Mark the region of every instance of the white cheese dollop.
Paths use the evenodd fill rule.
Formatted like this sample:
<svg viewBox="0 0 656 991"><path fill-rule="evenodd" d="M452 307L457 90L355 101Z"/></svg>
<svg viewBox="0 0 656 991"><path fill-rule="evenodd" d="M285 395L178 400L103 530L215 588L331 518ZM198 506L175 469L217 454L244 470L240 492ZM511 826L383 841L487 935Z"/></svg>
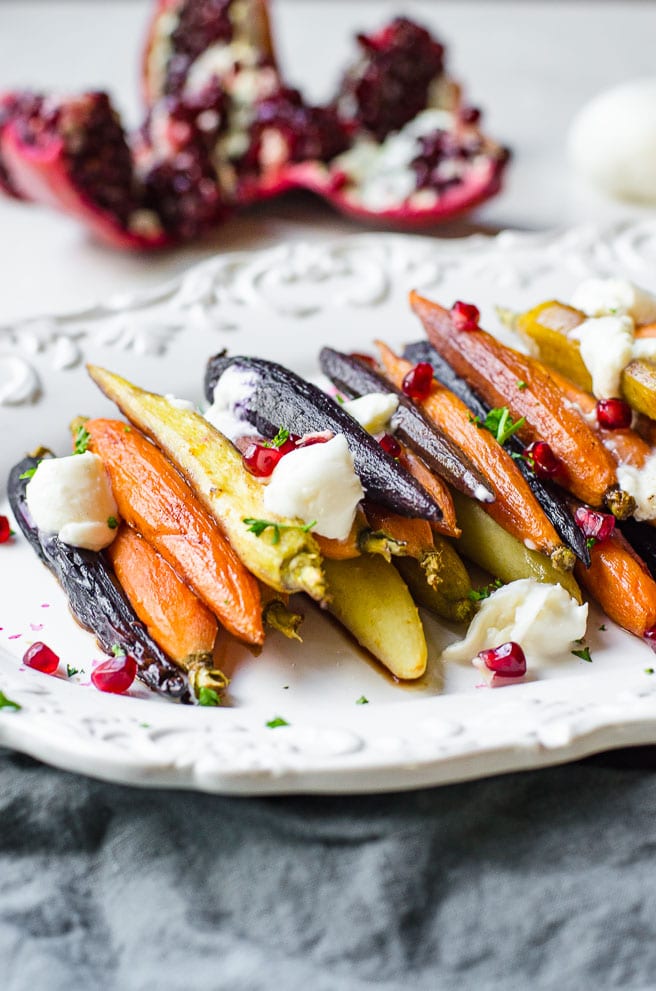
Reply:
<svg viewBox="0 0 656 991"><path fill-rule="evenodd" d="M399 401L397 396L393 394L375 392L344 402L343 407L350 415L354 417L367 432L374 435L389 430L389 421L398 408Z"/></svg>
<svg viewBox="0 0 656 991"><path fill-rule="evenodd" d="M252 393L256 386L257 380L255 373L231 364L221 375L214 388L212 404L204 414L206 420L233 442L239 438L258 434L257 429L246 420L240 417L240 407Z"/></svg>
<svg viewBox="0 0 656 991"><path fill-rule="evenodd" d="M645 324L656 321L656 296L639 286L627 280L615 278L590 278L581 283L573 294L572 305L591 317L599 317L607 315L628 315L638 324Z"/></svg>
<svg viewBox="0 0 656 991"><path fill-rule="evenodd" d="M472 662L480 650L496 647L511 640L521 645L526 655L539 662L540 658L552 657L565 653L573 642L583 637L586 629L588 605L579 605L560 584L540 583L533 579L520 579L500 588L485 599L470 625L466 637L461 641L450 645L441 653L444 661Z"/></svg>
<svg viewBox="0 0 656 991"><path fill-rule="evenodd" d="M609 194L617 197L651 203L656 202L656 78L646 78L627 82L599 94L578 113L571 126L568 142L569 157L575 169L585 178Z"/></svg>
<svg viewBox="0 0 656 991"><path fill-rule="evenodd" d="M638 520L651 520L656 518L656 454L651 454L640 468L626 464L618 464L617 469L617 478L621 489L635 498L636 508L633 515Z"/></svg>
<svg viewBox="0 0 656 991"><path fill-rule="evenodd" d="M580 341L581 356L592 378L593 393L598 398L612 398L620 395L620 384L622 371L633 357L634 325L632 318L625 315L590 318L574 328L569 336Z"/></svg>
<svg viewBox="0 0 656 991"><path fill-rule="evenodd" d="M110 521L117 523L118 509L114 499L108 475L100 458L92 451L61 458L48 458L41 461L26 488L27 505L34 524L41 530L57 534L63 543L97 552L110 544L116 535L117 527L108 525Z"/></svg>
<svg viewBox="0 0 656 991"><path fill-rule="evenodd" d="M348 536L355 517L357 506L364 495L363 487L354 469L352 456L344 435L337 435L329 441L300 448L287 454L278 462L264 491L264 504L267 510L279 516L300 518L306 524L313 523L312 530L326 537L341 540Z"/></svg>

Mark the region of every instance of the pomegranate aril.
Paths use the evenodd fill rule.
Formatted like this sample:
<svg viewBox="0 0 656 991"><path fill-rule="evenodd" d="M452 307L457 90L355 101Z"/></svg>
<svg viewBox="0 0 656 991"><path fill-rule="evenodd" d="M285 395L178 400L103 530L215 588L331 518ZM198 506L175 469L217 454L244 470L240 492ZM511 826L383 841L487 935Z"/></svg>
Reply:
<svg viewBox="0 0 656 991"><path fill-rule="evenodd" d="M424 362L418 362L405 376L402 383L402 390L405 395L413 399L423 400L427 398L430 392L433 380L433 367L430 363Z"/></svg>
<svg viewBox="0 0 656 991"><path fill-rule="evenodd" d="M656 648L656 624L646 630L643 634L643 638L647 640Z"/></svg>
<svg viewBox="0 0 656 991"><path fill-rule="evenodd" d="M587 538L593 538L599 542L603 542L611 537L615 529L615 518L613 515L600 512L581 505L575 512L575 521Z"/></svg>
<svg viewBox="0 0 656 991"><path fill-rule="evenodd" d="M525 458L531 463L536 474L540 477L558 482L566 480L566 473L564 465L554 453L548 443L544 441L536 441L529 445L523 452Z"/></svg>
<svg viewBox="0 0 656 991"><path fill-rule="evenodd" d="M473 331L479 329L480 312L475 305L460 301L456 301L453 305L450 312L453 322L457 329L463 331Z"/></svg>
<svg viewBox="0 0 656 991"><path fill-rule="evenodd" d="M0 514L0 543L4 543L8 541L11 537L12 533L10 525L9 520L6 516Z"/></svg>
<svg viewBox="0 0 656 991"><path fill-rule="evenodd" d="M596 414L598 425L604 429L610 430L625 429L630 427L632 422L632 410L628 403L621 399L617 398L611 398L609 399L602 399L597 402L596 409Z"/></svg>
<svg viewBox="0 0 656 991"><path fill-rule="evenodd" d="M480 651L477 656L487 668L500 678L519 678L526 674L527 669L526 660L523 650L519 644L511 641L490 649Z"/></svg>
<svg viewBox="0 0 656 991"><path fill-rule="evenodd" d="M395 458L399 457L401 453L401 447L399 443L392 435L385 433L379 440L380 446L390 455Z"/></svg>
<svg viewBox="0 0 656 991"><path fill-rule="evenodd" d="M243 461L245 466L250 473L257 477L266 477L270 476L283 455L280 449L273 447L268 447L261 443L252 443L246 450L243 455Z"/></svg>
<svg viewBox="0 0 656 991"><path fill-rule="evenodd" d="M94 668L91 674L91 681L97 689L103 692L115 694L123 694L132 684L137 674L137 662L131 655L120 655L101 662Z"/></svg>
<svg viewBox="0 0 656 991"><path fill-rule="evenodd" d="M26 666L47 674L53 674L57 670L60 658L47 645L42 642L37 641L28 648L23 657L23 662Z"/></svg>
<svg viewBox="0 0 656 991"><path fill-rule="evenodd" d="M335 436L333 432L329 430L307 434L299 438L296 444L297 448L301 448L318 444L325 443L330 440Z"/></svg>

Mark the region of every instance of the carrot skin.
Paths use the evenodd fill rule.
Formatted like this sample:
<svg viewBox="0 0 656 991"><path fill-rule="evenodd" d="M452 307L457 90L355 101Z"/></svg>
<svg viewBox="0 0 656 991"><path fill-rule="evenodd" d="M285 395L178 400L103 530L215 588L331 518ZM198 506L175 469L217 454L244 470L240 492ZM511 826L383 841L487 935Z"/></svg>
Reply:
<svg viewBox="0 0 656 991"><path fill-rule="evenodd" d="M577 562L575 573L577 579L586 590L600 605L606 614L621 627L640 637L656 623L656 582L651 576L645 564L633 550L623 536L616 530L611 538L595 545L591 551L591 567L587 569Z"/></svg>

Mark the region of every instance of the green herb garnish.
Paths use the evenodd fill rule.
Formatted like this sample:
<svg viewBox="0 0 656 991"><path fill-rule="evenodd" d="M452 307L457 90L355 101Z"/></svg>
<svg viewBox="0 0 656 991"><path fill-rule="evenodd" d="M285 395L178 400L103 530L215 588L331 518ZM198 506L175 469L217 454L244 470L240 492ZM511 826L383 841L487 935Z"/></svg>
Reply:
<svg viewBox="0 0 656 991"><path fill-rule="evenodd" d="M116 517L110 516L107 520L107 525L109 529L113 530L118 527L118 521Z"/></svg>
<svg viewBox="0 0 656 991"><path fill-rule="evenodd" d="M527 384L526 382L522 380L518 380L516 384L519 390L523 390L527 388Z"/></svg>
<svg viewBox="0 0 656 991"><path fill-rule="evenodd" d="M80 670L73 666L67 663L66 667L67 677L70 678L79 673L80 673Z"/></svg>
<svg viewBox="0 0 656 991"><path fill-rule="evenodd" d="M263 441L262 446L269 448L279 448L290 438L290 431L284 427L280 427L275 436L271 441Z"/></svg>
<svg viewBox="0 0 656 991"><path fill-rule="evenodd" d="M605 632L607 629L607 628L605 624L603 624L598 627L599 631Z"/></svg>
<svg viewBox="0 0 656 991"><path fill-rule="evenodd" d="M277 716L266 722L266 726L269 728L276 728L290 725L282 716Z"/></svg>
<svg viewBox="0 0 656 991"><path fill-rule="evenodd" d="M653 675L654 673L654 668L650 667L649 667L645 669L645 673L649 675Z"/></svg>
<svg viewBox="0 0 656 991"><path fill-rule="evenodd" d="M33 477L36 472L38 465L28 469L19 475L19 480L30 479Z"/></svg>
<svg viewBox="0 0 656 991"><path fill-rule="evenodd" d="M20 710L22 708L20 704L10 699L0 689L0 710L5 709L16 711Z"/></svg>
<svg viewBox="0 0 656 991"><path fill-rule="evenodd" d="M126 656L126 651L122 646L116 643L111 646L111 651L114 657L119 657Z"/></svg>
<svg viewBox="0 0 656 991"><path fill-rule="evenodd" d="M359 705L369 704L369 700L363 695L356 700L356 704Z"/></svg>
<svg viewBox="0 0 656 991"><path fill-rule="evenodd" d="M595 545L597 543L597 539L596 538L591 536L586 539L586 546L588 550L592 549Z"/></svg>
<svg viewBox="0 0 656 991"><path fill-rule="evenodd" d="M261 519L249 518L243 518L242 522L247 526L249 532L253 532L257 537L261 536L267 528L271 528L273 532L272 541L273 545L279 543L282 530L299 528L304 533L308 532L317 524L316 520L297 527L293 524L285 524Z"/></svg>
<svg viewBox="0 0 656 991"><path fill-rule="evenodd" d="M198 695L198 701L201 706L219 706L222 704L221 699L217 691L207 686L201 686Z"/></svg>
<svg viewBox="0 0 656 991"><path fill-rule="evenodd" d="M84 424L80 424L75 430L74 441L74 454L79 454L86 453L88 446L90 435Z"/></svg>
<svg viewBox="0 0 656 991"><path fill-rule="evenodd" d="M592 658L590 654L590 650L588 646L584 646L581 650L572 650L571 653L576 656L587 662L592 663Z"/></svg>
<svg viewBox="0 0 656 991"><path fill-rule="evenodd" d="M506 406L499 408L495 408L489 411L482 426L493 434L500 445L502 445L518 430L525 424L525 417L522 417L516 421L512 420L508 407Z"/></svg>
<svg viewBox="0 0 656 991"><path fill-rule="evenodd" d="M494 591L502 586L502 582L497 579L488 584L477 589L471 589L468 594L470 600L476 602L485 599L491 595L493 591Z"/></svg>

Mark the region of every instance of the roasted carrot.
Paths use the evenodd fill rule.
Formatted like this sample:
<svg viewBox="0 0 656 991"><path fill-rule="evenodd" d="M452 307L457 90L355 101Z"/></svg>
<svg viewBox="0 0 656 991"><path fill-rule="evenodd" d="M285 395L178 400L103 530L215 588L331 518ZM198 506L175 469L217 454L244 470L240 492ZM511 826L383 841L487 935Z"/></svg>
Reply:
<svg viewBox="0 0 656 991"><path fill-rule="evenodd" d="M492 434L475 422L467 406L451 392L434 381L427 398L421 403L424 413L456 444L465 451L472 462L483 474L495 493L495 502L481 504L483 509L500 525L519 540L551 558L554 565L568 570L573 567L574 553L562 543L513 460ZM398 385L412 367L410 363L397 356L384 344L377 342L382 362L391 381Z"/></svg>
<svg viewBox="0 0 656 991"><path fill-rule="evenodd" d="M248 572L205 509L200 504L187 484L158 448L136 430L119 421L95 419L87 421L85 425L90 437L89 448L100 456L108 471L120 515L128 524L139 531L190 586L230 633L251 644L261 644L264 640L259 589L256 579Z"/></svg>
<svg viewBox="0 0 656 991"><path fill-rule="evenodd" d="M220 691L227 685L226 678L213 665L213 652L219 624L213 615L154 548L130 527L123 523L108 550L108 555L119 583L140 620L144 623L150 635L172 660L187 672L196 696L202 687Z"/></svg>
<svg viewBox="0 0 656 991"><path fill-rule="evenodd" d="M456 538L460 536L460 529L457 522L456 513L451 494L445 482L430 470L423 460L408 448L401 445L402 449L400 459L408 470L430 493L441 508L443 515L442 520L431 523L433 530L446 536Z"/></svg>
<svg viewBox="0 0 656 991"><path fill-rule="evenodd" d="M393 534L388 534L382 530L373 530L362 511L358 510L355 520L347 537L341 540L333 538L328 538L318 534L313 534L323 557L334 560L348 560L359 556L363 553L381 554L388 562L393 554L402 553L402 549Z"/></svg>
<svg viewBox="0 0 656 991"><path fill-rule="evenodd" d="M578 580L614 622L635 635L641 636L656 623L656 583L649 573L645 564L633 550L623 536L616 531L612 537L595 545L591 551L591 566L587 570L577 562L575 573Z"/></svg>
<svg viewBox="0 0 656 991"><path fill-rule="evenodd" d="M508 347L483 330L459 331L447 310L414 292L410 296L412 308L424 325L430 341L456 371L466 379L488 404L494 407L507 407L514 420L524 418L524 424L518 434L525 443L541 440L547 441L568 472L570 490L583 501L594 506L606 505L618 518L625 518L634 510L633 498L619 490L613 457L581 415L567 403L556 385L539 362Z"/></svg>

